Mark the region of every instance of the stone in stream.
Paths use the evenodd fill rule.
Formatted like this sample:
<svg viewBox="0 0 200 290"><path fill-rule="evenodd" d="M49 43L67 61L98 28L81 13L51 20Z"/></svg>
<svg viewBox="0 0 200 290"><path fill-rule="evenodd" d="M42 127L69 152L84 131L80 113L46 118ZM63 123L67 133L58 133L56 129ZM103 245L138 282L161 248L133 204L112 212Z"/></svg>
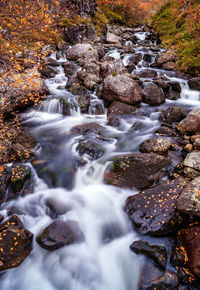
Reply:
<svg viewBox="0 0 200 290"><path fill-rule="evenodd" d="M139 76L142 78L154 78L158 76L156 75L158 75L156 71L149 69L143 69L145 70L142 70L139 72Z"/></svg>
<svg viewBox="0 0 200 290"><path fill-rule="evenodd" d="M10 180L11 188L13 192L13 193L17 193L21 191L21 190L24 186L26 181L31 177L31 171L30 167L29 167L25 165L19 165L12 167L11 172L11 176Z"/></svg>
<svg viewBox="0 0 200 290"><path fill-rule="evenodd" d="M170 63L170 61L165 63L162 65L162 67L163 69L168 70L175 70L176 68L176 64L175 63L171 61Z"/></svg>
<svg viewBox="0 0 200 290"><path fill-rule="evenodd" d="M41 247L49 251L53 251L61 247L72 244L81 242L84 240L84 236L79 227L79 224L75 221L68 221L56 220L44 229L44 231L38 236L37 236L36 240Z"/></svg>
<svg viewBox="0 0 200 290"><path fill-rule="evenodd" d="M63 215L68 211L72 209L68 206L67 206L58 200L57 200L53 198L48 198L45 200L45 204L47 209L47 213L52 219L56 219L58 216Z"/></svg>
<svg viewBox="0 0 200 290"><path fill-rule="evenodd" d="M175 52L170 51L166 51L168 52L164 53L160 56L159 57L156 61L156 63L158 66L159 67L163 67L163 65L168 63L175 62L177 58Z"/></svg>
<svg viewBox="0 0 200 290"><path fill-rule="evenodd" d="M48 56L45 60L45 64L43 65L49 65L53 67L59 67L60 65L58 61L53 58L49 57Z"/></svg>
<svg viewBox="0 0 200 290"><path fill-rule="evenodd" d="M90 59L94 59L98 60L98 55L97 50L92 47L92 45L88 44L77 44L73 46L66 51L67 59L72 60L77 60L82 58L92 60Z"/></svg>
<svg viewBox="0 0 200 290"><path fill-rule="evenodd" d="M124 115L133 115L135 112L137 108L133 106L120 102L116 101L115 101L108 107L107 112L108 119L109 118L113 116Z"/></svg>
<svg viewBox="0 0 200 290"><path fill-rule="evenodd" d="M168 108L168 109L161 112L159 119L162 123L171 124L179 122L183 120L186 116L186 115L184 111L181 107L170 107L172 108Z"/></svg>
<svg viewBox="0 0 200 290"><path fill-rule="evenodd" d="M113 127L117 127L120 126L120 119L116 117L113 116L113 117L108 118L108 123L106 124Z"/></svg>
<svg viewBox="0 0 200 290"><path fill-rule="evenodd" d="M185 133L195 133L199 131L200 131L200 108L199 108L192 110L187 116L187 117L182 120L177 126L177 128L180 132Z"/></svg>
<svg viewBox="0 0 200 290"><path fill-rule="evenodd" d="M164 92L168 91L170 87L169 83L165 80L163 79L157 79L153 81L155 82L154 83L158 86L163 89Z"/></svg>
<svg viewBox="0 0 200 290"><path fill-rule="evenodd" d="M93 133L91 134L95 134L102 135L105 130L105 128L97 123L93 122L89 123L83 124L82 125L78 125L74 127L70 130L70 134L76 134L87 135Z"/></svg>
<svg viewBox="0 0 200 290"><path fill-rule="evenodd" d="M168 138L164 137L154 137L156 138L149 139L145 141L141 144L140 143L139 150L143 153L148 153L152 152L160 154L163 154L169 150L172 143Z"/></svg>
<svg viewBox="0 0 200 290"><path fill-rule="evenodd" d="M87 93L87 88L82 85L81 85L79 80L76 75L71 75L73 76L69 76L68 81L67 79L66 87L72 94L77 95L82 95Z"/></svg>
<svg viewBox="0 0 200 290"><path fill-rule="evenodd" d="M192 152L188 154L183 163L184 167L184 171L185 175L191 178L195 178L199 176L200 176L200 153L198 152Z"/></svg>
<svg viewBox="0 0 200 290"><path fill-rule="evenodd" d="M196 178L190 182L182 192L177 202L177 207L180 211L184 213L193 215L200 216L200 177L198 177Z"/></svg>
<svg viewBox="0 0 200 290"><path fill-rule="evenodd" d="M24 228L24 226L20 220L16 215L14 215L8 219L0 225L0 271L6 270L12 268L19 266L30 253L32 248L32 243L33 235L31 232Z"/></svg>
<svg viewBox="0 0 200 290"><path fill-rule="evenodd" d="M131 105L132 104L140 103L142 100L142 91L141 87L137 84L138 83L126 75L112 75L112 74L110 75L104 79L103 86L103 95L104 99L111 101L120 101Z"/></svg>
<svg viewBox="0 0 200 290"><path fill-rule="evenodd" d="M180 230L178 233L178 239L180 244L184 249L185 255L186 253L186 259L185 257L186 264L189 268L196 276L200 278L200 226L193 226L193 227Z"/></svg>
<svg viewBox="0 0 200 290"><path fill-rule="evenodd" d="M54 67L50 65L46 65L42 68L41 73L41 75L47 78L51 78L55 77L55 76L58 72L58 70Z"/></svg>
<svg viewBox="0 0 200 290"><path fill-rule="evenodd" d="M157 106L165 102L165 98L166 98L164 93L162 89L155 84L154 83L150 83L150 84L145 85L144 90L144 102L152 106Z"/></svg>
<svg viewBox="0 0 200 290"><path fill-rule="evenodd" d="M98 144L94 142L90 141L81 141L76 148L80 155L87 154L93 159L97 159L101 157L104 153L104 151L102 147Z"/></svg>
<svg viewBox="0 0 200 290"><path fill-rule="evenodd" d="M169 84L170 85L169 89L166 94L167 98L171 100L176 100L180 98L181 88L180 83L175 81L170 81Z"/></svg>
<svg viewBox="0 0 200 290"><path fill-rule="evenodd" d="M171 160L162 156L158 155L154 153L135 153L137 154L132 154L116 157L111 160L112 162L111 168L110 168L105 172L104 179L105 183L121 187L125 187L142 189L151 186L154 182L159 180L165 173L167 169L171 162Z"/></svg>
<svg viewBox="0 0 200 290"><path fill-rule="evenodd" d="M125 209L129 217L141 234L148 234L154 236L162 236L177 231L178 227L182 224L183 220L182 214L178 211L177 206L177 200L184 187L187 185L187 180L181 178L177 178L171 181L165 182L152 188L145 190L136 195L128 197L126 204Z"/></svg>
<svg viewBox="0 0 200 290"><path fill-rule="evenodd" d="M88 113L89 106L90 102L90 95L88 94L84 94L86 95L82 95L78 97L78 103L80 107L81 113Z"/></svg>
<svg viewBox="0 0 200 290"><path fill-rule="evenodd" d="M167 252L165 246L159 245L149 245L149 243L145 241L135 241L130 245L130 249L136 253L139 254L143 254L151 259L160 267L164 269L166 268L167 260Z"/></svg>
<svg viewBox="0 0 200 290"><path fill-rule="evenodd" d="M73 63L69 61L67 61L62 64L62 65L64 69L64 72L66 76L72 75L76 73L78 69L77 65L76 65Z"/></svg>
<svg viewBox="0 0 200 290"><path fill-rule="evenodd" d="M120 37L117 35L108 31L106 35L106 43L113 44L119 44L121 41L121 37Z"/></svg>
<svg viewBox="0 0 200 290"><path fill-rule="evenodd" d="M189 84L190 89L200 91L200 77L193 77L195 78L191 78L188 82L188 86Z"/></svg>
<svg viewBox="0 0 200 290"><path fill-rule="evenodd" d="M99 56L99 59L102 59L105 55L105 53L106 55L105 50L103 46L99 46L97 49L97 52Z"/></svg>
<svg viewBox="0 0 200 290"><path fill-rule="evenodd" d="M82 80L83 84L89 89L93 89L99 82L100 84L100 77L99 75L100 71L100 67L96 64L93 62L89 62L85 63L82 69L77 73L77 77L81 80Z"/></svg>
<svg viewBox="0 0 200 290"><path fill-rule="evenodd" d="M136 53L128 59L128 65L137 65L142 59L142 54L140 53Z"/></svg>
<svg viewBox="0 0 200 290"><path fill-rule="evenodd" d="M108 75L113 74L121 74L126 73L128 72L123 63L122 60L114 59L116 60L111 61L107 61L102 63L101 68L103 76L103 78L106 78Z"/></svg>

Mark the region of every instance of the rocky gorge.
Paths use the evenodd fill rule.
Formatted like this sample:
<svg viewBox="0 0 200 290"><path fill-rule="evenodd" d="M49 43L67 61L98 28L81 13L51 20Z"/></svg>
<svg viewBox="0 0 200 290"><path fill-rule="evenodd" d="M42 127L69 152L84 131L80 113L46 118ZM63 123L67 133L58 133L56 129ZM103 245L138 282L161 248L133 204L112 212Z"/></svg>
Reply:
<svg viewBox="0 0 200 290"><path fill-rule="evenodd" d="M144 289L199 289L200 265L199 250L200 228L199 222L200 164L200 78L175 71L176 56L173 51L165 51L158 43L157 34L147 26L129 27L108 24L104 40L77 38L77 44L66 44L47 56L40 71L43 78L41 89L48 95L43 103L30 108L31 104L26 105L26 111L20 115L26 127L36 142L33 157L25 163L6 164L1 173L1 183L0 266L2 273L0 283L1 289L36 289L39 284L41 289L129 290Z"/></svg>

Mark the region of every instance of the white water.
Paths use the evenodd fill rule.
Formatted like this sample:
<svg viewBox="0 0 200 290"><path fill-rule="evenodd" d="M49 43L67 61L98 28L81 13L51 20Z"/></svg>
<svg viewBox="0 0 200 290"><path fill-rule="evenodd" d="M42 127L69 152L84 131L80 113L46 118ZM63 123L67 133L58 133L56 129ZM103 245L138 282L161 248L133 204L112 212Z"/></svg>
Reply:
<svg viewBox="0 0 200 290"><path fill-rule="evenodd" d="M0 281L0 289L5 290L131 290L137 289L141 261L139 257L129 250L129 245L138 238L131 225L123 209L124 204L127 197L136 193L128 189L123 189L103 184L103 176L109 157L124 153L137 151L140 143L151 136L160 125L158 120L159 114L156 107L152 108L142 103L141 108L146 115L142 117L136 116L121 120L121 124L117 129L106 125L107 121L106 112L102 115L93 115L93 103L103 105L102 101L97 99L96 94L92 95L89 114L81 114L79 110L71 112L71 116L62 117L62 106L57 98L64 97L72 101L75 97L64 89L67 80L61 66L60 71L55 78L45 81L52 93L42 106L25 114L26 123L31 126L32 133L37 139L40 147L36 152L38 159L45 159L51 168L62 175L63 165L71 157L77 157L76 147L79 141L83 136L70 136L69 133L72 127L82 124L96 122L106 128L107 141L102 141L102 145L105 150L105 155L101 158L93 161L87 156L82 156L88 163L77 171L73 190L68 190L62 187L62 182L55 188L48 187L46 180L40 179L31 165L34 178L34 193L7 203L5 209L0 212L6 215L6 208L15 206L25 213L19 217L24 224L34 235L33 250L20 267L7 271ZM76 244L64 247L52 252L42 249L35 241L35 237L48 225L53 221L48 214L47 208L45 204L47 199L53 200L66 209L66 213L57 217L62 220L76 220L85 236L85 241L80 244ZM199 92L189 90L186 80L179 79L182 87L181 99L174 101L167 101L158 109L176 105L180 105L189 109L200 106L199 97ZM120 58L120 53L117 49L108 54L116 58ZM137 33L136 36L141 40L145 39L147 33ZM97 136L90 135L91 140L97 140ZM125 63L130 55L126 55L124 61ZM55 153L48 153L53 147ZM133 124L136 128L131 132ZM65 61L61 58L60 62Z"/></svg>

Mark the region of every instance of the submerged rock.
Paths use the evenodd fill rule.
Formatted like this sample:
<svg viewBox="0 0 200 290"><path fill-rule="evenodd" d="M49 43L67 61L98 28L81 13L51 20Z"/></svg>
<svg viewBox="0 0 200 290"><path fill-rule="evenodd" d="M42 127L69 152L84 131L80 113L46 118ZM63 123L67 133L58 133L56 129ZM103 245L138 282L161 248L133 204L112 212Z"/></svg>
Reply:
<svg viewBox="0 0 200 290"><path fill-rule="evenodd" d="M75 243L79 243L83 241L84 240L84 236L79 227L78 223L75 221L64 221L59 220L55 221L46 228L36 239L40 246L45 249L51 251L55 250L61 247Z"/></svg>
<svg viewBox="0 0 200 290"><path fill-rule="evenodd" d="M130 247L132 251L133 251L138 254L143 254L152 259L156 264L162 268L166 269L167 259L167 252L165 247L161 245L149 245L149 243L144 241L136 241L132 243Z"/></svg>
<svg viewBox="0 0 200 290"><path fill-rule="evenodd" d="M165 173L166 167L172 162L168 158L152 153L138 153L116 157L112 158L112 165L110 169L106 171L104 177L104 181L109 184L121 187L126 187L142 189L152 185L156 180L158 181Z"/></svg>
<svg viewBox="0 0 200 290"><path fill-rule="evenodd" d="M15 215L14 215L8 219L0 225L0 250L1 248L0 257L0 271L6 270L12 268L19 266L30 253L32 248L32 244L33 234L26 229L24 227L22 223L19 218Z"/></svg>
<svg viewBox="0 0 200 290"><path fill-rule="evenodd" d="M177 178L177 179L163 183L152 188L143 191L136 195L131 196L127 199L125 208L130 218L135 225L138 229L141 234L147 234L155 236L160 236L168 234L176 231L183 221L182 215L177 208L177 200L184 187L187 185L187 181L182 178Z"/></svg>
<svg viewBox="0 0 200 290"><path fill-rule="evenodd" d="M140 103L142 100L142 90L140 86L138 85L136 81L125 75L112 75L113 74L110 75L104 79L103 88L103 96L106 100L113 101L120 101L129 104L133 104Z"/></svg>
<svg viewBox="0 0 200 290"><path fill-rule="evenodd" d="M168 151L169 150L172 143L168 138L164 137L154 137L156 138L149 139L145 141L141 144L140 144L139 148L141 152L146 153L154 152L155 153L162 154Z"/></svg>

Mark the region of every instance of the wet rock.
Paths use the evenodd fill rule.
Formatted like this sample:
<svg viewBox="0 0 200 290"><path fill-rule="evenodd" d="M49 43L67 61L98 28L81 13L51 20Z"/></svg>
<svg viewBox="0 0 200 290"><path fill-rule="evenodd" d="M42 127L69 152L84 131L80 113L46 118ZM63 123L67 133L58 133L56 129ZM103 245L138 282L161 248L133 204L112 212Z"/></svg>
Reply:
<svg viewBox="0 0 200 290"><path fill-rule="evenodd" d="M77 95L82 95L87 93L87 89L83 86L81 85L79 80L76 75L72 75L74 76L69 76L69 77L67 81L66 87L72 94Z"/></svg>
<svg viewBox="0 0 200 290"><path fill-rule="evenodd" d="M126 67L126 68L128 72L128 73L132 73L134 69L135 71L136 67L134 64L128 64Z"/></svg>
<svg viewBox="0 0 200 290"><path fill-rule="evenodd" d="M164 53L158 58L156 62L159 67L161 66L161 68L164 64L174 62L176 61L176 55L174 52L170 51L167 51L169 52Z"/></svg>
<svg viewBox="0 0 200 290"><path fill-rule="evenodd" d="M143 254L152 259L156 264L162 268L166 269L167 259L167 252L165 247L161 245L149 245L149 243L144 241L136 241L132 243L130 247L132 251L133 251L138 254Z"/></svg>
<svg viewBox="0 0 200 290"><path fill-rule="evenodd" d="M193 77L195 78L191 78L188 82L188 86L189 84L190 89L200 91L200 77Z"/></svg>
<svg viewBox="0 0 200 290"><path fill-rule="evenodd" d="M55 77L55 76L58 72L58 70L56 68L49 65L45 65L41 71L42 76L46 77L47 78L51 78Z"/></svg>
<svg viewBox="0 0 200 290"><path fill-rule="evenodd" d="M141 144L140 144L139 148L141 152L146 153L155 152L153 153L163 154L169 150L172 143L168 138L164 137L154 137L156 138L149 139L145 141Z"/></svg>
<svg viewBox="0 0 200 290"><path fill-rule="evenodd" d="M115 102L112 103L108 108L107 113L108 117L116 116L121 115L133 115L135 113L136 109L136 107L132 106L129 105L124 103L115 101Z"/></svg>
<svg viewBox="0 0 200 290"><path fill-rule="evenodd" d="M60 65L58 61L53 58L49 57L48 56L45 60L45 65L49 65L53 67L59 67Z"/></svg>
<svg viewBox="0 0 200 290"><path fill-rule="evenodd" d="M108 31L106 37L106 43L113 44L119 44L121 42L121 38L117 35L115 35L115 34Z"/></svg>
<svg viewBox="0 0 200 290"><path fill-rule="evenodd" d="M144 90L144 102L152 106L157 106L165 102L165 95L162 89L153 83L152 83L145 85Z"/></svg>
<svg viewBox="0 0 200 290"><path fill-rule="evenodd" d="M129 44L127 45L125 45L124 48L124 52L127 53L134 53L135 52L134 47L133 45Z"/></svg>
<svg viewBox="0 0 200 290"><path fill-rule="evenodd" d="M168 158L152 153L136 153L138 154L133 154L116 157L112 159L112 165L110 169L105 173L104 177L104 181L109 184L121 187L125 187L136 188L140 189L150 187L156 180L158 181L164 174L166 167L172 162Z"/></svg>
<svg viewBox="0 0 200 290"><path fill-rule="evenodd" d="M200 108L196 109L195 109L190 112L185 119L184 119L178 124L177 129L183 133L195 133L199 131L200 131Z"/></svg>
<svg viewBox="0 0 200 290"><path fill-rule="evenodd" d="M103 96L106 100L113 101L120 101L129 104L134 104L138 103L142 101L142 90L140 86L138 85L136 81L125 75L110 75L104 79L103 88Z"/></svg>
<svg viewBox="0 0 200 290"><path fill-rule="evenodd" d="M98 60L98 54L96 50L89 44L77 44L73 46L66 51L67 59L72 60L77 60L81 58L86 59L90 59L88 60L94 59Z"/></svg>
<svg viewBox="0 0 200 290"><path fill-rule="evenodd" d="M113 74L121 74L126 73L128 72L123 63L122 60L118 60L116 59L112 61L113 62L107 61L102 63L101 68L103 76L103 78L106 78L108 75Z"/></svg>
<svg viewBox="0 0 200 290"><path fill-rule="evenodd" d="M193 146L197 149L199 149L200 145L200 134L198 131L196 134L191 137L191 139Z"/></svg>
<svg viewBox="0 0 200 290"><path fill-rule="evenodd" d="M20 192L20 191L24 186L26 181L30 178L31 174L31 170L30 167L23 165L18 165L14 167L12 167L11 172L11 177L10 182L12 190L15 193Z"/></svg>
<svg viewBox="0 0 200 290"><path fill-rule="evenodd" d="M64 40L68 43L74 44L81 43L85 42L89 40L93 40L95 36L95 30L93 26L91 25L80 23L77 26L76 24L72 25L68 26L68 25L64 28L63 35ZM69 8L74 10L74 6L73 8ZM82 2L81 0L80 2Z"/></svg>
<svg viewBox="0 0 200 290"><path fill-rule="evenodd" d="M186 116L186 115L182 108L180 107L171 107L173 108L169 108L166 110L162 111L160 116L159 119L162 123L170 124L170 125L174 123L182 121Z"/></svg>
<svg viewBox="0 0 200 290"><path fill-rule="evenodd" d="M93 133L91 134L97 134L101 135L105 129L105 128L97 123L93 122L85 124L81 125L78 125L72 128L70 132L72 134L78 134L85 135Z"/></svg>
<svg viewBox="0 0 200 290"><path fill-rule="evenodd" d="M175 70L176 68L176 66L174 62L169 62L171 61L164 63L162 66L163 69L168 70Z"/></svg>
<svg viewBox="0 0 200 290"><path fill-rule="evenodd" d="M158 86L163 89L164 92L168 91L170 87L169 83L166 81L162 79L156 79L158 80L154 80L154 83Z"/></svg>
<svg viewBox="0 0 200 290"><path fill-rule="evenodd" d="M170 81L169 83L170 87L166 95L167 95L167 98L171 100L176 100L180 98L181 88L180 83L175 81Z"/></svg>
<svg viewBox="0 0 200 290"><path fill-rule="evenodd" d="M140 53L136 53L128 59L128 64L131 65L137 65L142 59L142 54Z"/></svg>
<svg viewBox="0 0 200 290"><path fill-rule="evenodd" d="M141 270L140 273L140 278L138 288L139 290L154 289L152 288L148 288L152 281L154 281L163 275L164 275L165 271L161 268L157 267L153 261L149 259L146 258L143 265Z"/></svg>
<svg viewBox="0 0 200 290"><path fill-rule="evenodd" d="M49 251L53 251L61 247L72 244L82 242L84 239L83 233L81 231L77 222L75 221L64 221L58 220L56 221L55 221L44 229L44 231L38 236L37 236L36 240L41 247Z"/></svg>
<svg viewBox="0 0 200 290"><path fill-rule="evenodd" d="M59 100L59 101L61 105L62 109L62 112L64 116L70 116L70 105L66 100L62 99Z"/></svg>
<svg viewBox="0 0 200 290"><path fill-rule="evenodd" d="M82 67L84 68L77 73L78 78L82 80L86 88L87 87L89 89L93 89L99 82L100 84L100 76L99 78L100 67L96 64L93 62L88 62Z"/></svg>
<svg viewBox="0 0 200 290"><path fill-rule="evenodd" d="M90 102L90 95L88 94L87 94L80 96L78 99L78 103L80 107L81 113L88 113L89 106Z"/></svg>
<svg viewBox="0 0 200 290"><path fill-rule="evenodd" d="M76 65L71 62L67 61L62 64L62 65L64 69L64 72L66 76L72 75L76 73L78 69Z"/></svg>
<svg viewBox="0 0 200 290"><path fill-rule="evenodd" d="M1 271L16 267L20 265L30 253L30 252L32 248L32 242L33 234L26 229L24 227L22 223L18 217L14 215L8 219L0 225L0 247L1 251L0 258L0 271Z"/></svg>
<svg viewBox="0 0 200 290"><path fill-rule="evenodd" d="M200 153L198 152L192 152L188 154L183 163L184 167L184 172L188 177L195 178L199 176L200 176Z"/></svg>
<svg viewBox="0 0 200 290"><path fill-rule="evenodd" d="M184 187L187 185L187 181L182 178L178 178L171 181L165 182L152 188L143 191L136 195L131 196L127 199L125 208L131 220L135 225L138 229L141 234L148 234L154 236L160 236L168 234L177 231L178 227L182 224L183 220L182 214L178 211L177 206L177 200Z"/></svg>
<svg viewBox="0 0 200 290"><path fill-rule="evenodd" d="M117 127L120 126L120 122L119 118L115 117L110 117L108 120L107 126L108 125L113 127Z"/></svg>
<svg viewBox="0 0 200 290"><path fill-rule="evenodd" d="M157 77L157 72L153 70L147 69L140 71L139 76L142 78L153 78Z"/></svg>
<svg viewBox="0 0 200 290"><path fill-rule="evenodd" d="M182 212L193 215L200 216L200 177L198 177L196 178L190 182L182 192L177 202L177 208Z"/></svg>
<svg viewBox="0 0 200 290"><path fill-rule="evenodd" d="M177 134L175 130L176 129L170 128L172 127L164 126L162 125L159 129L155 131L155 133L160 135L163 136L170 136L168 137L176 136Z"/></svg>
<svg viewBox="0 0 200 290"><path fill-rule="evenodd" d="M67 205L65 205L57 200L52 198L48 198L45 202L45 204L47 208L47 213L50 217L54 219L58 217L59 215L63 215L64 214L69 210L71 209L65 206Z"/></svg>
<svg viewBox="0 0 200 290"><path fill-rule="evenodd" d="M178 239L180 243L180 244L185 250L186 254L186 258L187 264L191 271L198 277L200 277L200 226L196 226L189 228L180 230L178 233Z"/></svg>
<svg viewBox="0 0 200 290"><path fill-rule="evenodd" d="M99 59L102 59L105 55L105 51L103 46L100 46L97 48L97 52L99 56Z"/></svg>
<svg viewBox="0 0 200 290"><path fill-rule="evenodd" d="M169 271L165 271L167 272L162 276L158 278L157 279L152 281L147 285L142 285L140 286L140 290L144 290L149 289L154 290L152 289L167 290L165 289L172 290L177 289L177 288L179 284L179 280L177 274L175 274Z"/></svg>
<svg viewBox="0 0 200 290"><path fill-rule="evenodd" d="M98 144L91 141L82 141L84 142L80 142L76 148L80 155L87 154L93 159L97 159L101 157L104 153L104 151L102 147Z"/></svg>

